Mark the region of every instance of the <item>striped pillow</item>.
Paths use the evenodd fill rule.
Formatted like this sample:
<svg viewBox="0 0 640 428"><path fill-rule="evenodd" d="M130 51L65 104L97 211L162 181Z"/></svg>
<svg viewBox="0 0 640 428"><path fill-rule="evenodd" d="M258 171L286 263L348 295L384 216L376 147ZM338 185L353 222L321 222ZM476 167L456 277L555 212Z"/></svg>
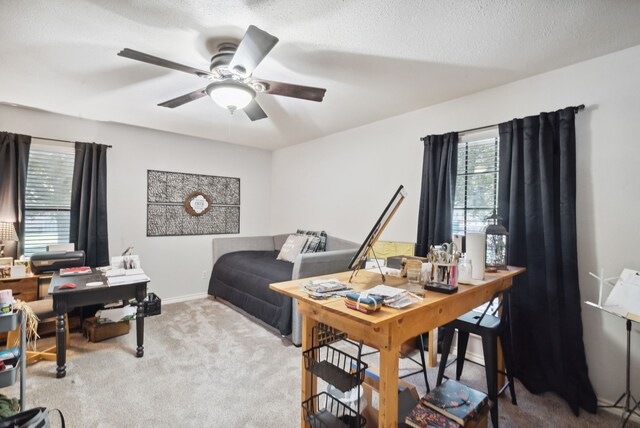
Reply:
<svg viewBox="0 0 640 428"><path fill-rule="evenodd" d="M301 253L313 253L318 252L318 249L320 245L321 241L320 237L315 235L302 235L307 237L307 240L304 246L301 251Z"/></svg>
<svg viewBox="0 0 640 428"><path fill-rule="evenodd" d="M322 252L326 251L327 234L324 230L320 231L309 231L298 229L296 234L303 235L314 236L318 237L320 241L315 251L306 251L309 252Z"/></svg>

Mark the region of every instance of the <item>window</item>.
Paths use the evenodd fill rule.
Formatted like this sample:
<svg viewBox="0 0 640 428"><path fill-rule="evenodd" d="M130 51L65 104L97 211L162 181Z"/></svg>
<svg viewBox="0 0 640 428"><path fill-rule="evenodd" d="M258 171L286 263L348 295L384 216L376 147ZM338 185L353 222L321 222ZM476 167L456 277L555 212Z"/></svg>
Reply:
<svg viewBox="0 0 640 428"><path fill-rule="evenodd" d="M454 234L460 233L465 234L469 231L481 231L486 224L486 219L497 207L498 165L499 161L498 132L497 126L492 128L460 136L458 147L458 156L457 175L452 228Z"/></svg>
<svg viewBox="0 0 640 428"><path fill-rule="evenodd" d="M25 204L25 236L24 247L26 257L45 250L48 244L69 243L70 217L71 187L74 163L74 146L66 144L64 146L41 142L34 138L30 151L27 178Z"/></svg>

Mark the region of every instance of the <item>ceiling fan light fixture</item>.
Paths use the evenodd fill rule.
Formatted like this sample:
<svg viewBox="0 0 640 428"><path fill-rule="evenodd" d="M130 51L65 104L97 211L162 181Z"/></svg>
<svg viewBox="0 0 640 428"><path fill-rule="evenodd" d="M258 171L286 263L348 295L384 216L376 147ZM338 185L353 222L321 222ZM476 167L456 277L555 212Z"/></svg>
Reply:
<svg viewBox="0 0 640 428"><path fill-rule="evenodd" d="M245 107L254 99L256 92L251 88L246 85L232 81L226 81L224 82L216 82L209 85L206 89L207 94L211 97L216 104L233 112L234 111Z"/></svg>

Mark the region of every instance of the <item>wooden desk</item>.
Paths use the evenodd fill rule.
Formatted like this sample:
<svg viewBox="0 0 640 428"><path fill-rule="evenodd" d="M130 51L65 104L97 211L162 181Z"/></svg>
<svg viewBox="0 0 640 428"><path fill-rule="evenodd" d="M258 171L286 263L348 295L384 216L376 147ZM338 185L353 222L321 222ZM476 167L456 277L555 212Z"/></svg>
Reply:
<svg viewBox="0 0 640 428"><path fill-rule="evenodd" d="M307 281L296 280L270 284L271 289L298 300L298 309L302 316L302 350L310 349L313 342L313 327L318 323L323 323L347 333L353 340L361 340L366 344L380 350L380 376L379 427L397 427L398 391L398 353L403 342L426 331L432 330L453 320L459 316L490 300L494 293L511 285L513 276L523 273L525 268L509 267L509 271L501 271L497 273L485 273L485 281L474 281L474 285L460 285L457 293L450 295L432 292L426 292L424 301L400 310L384 307L380 311L370 314L366 314L347 308L342 299L313 300L300 290L300 284ZM360 271L350 284L358 291L373 287L381 282L379 274L364 271ZM302 402L317 392L311 390L312 380L311 374L305 370L303 362L302 367L302 377L301 396ZM412 287L402 278L387 276L387 285L406 287ZM351 271L319 277L334 277L343 282L348 282ZM305 426L304 415L301 416L301 427Z"/></svg>
<svg viewBox="0 0 640 428"><path fill-rule="evenodd" d="M142 303L147 293L147 281L138 283L108 286L105 278L93 269L93 274L60 277L58 273L54 273L48 292L52 296L54 309L57 315L56 330L56 342L57 346L56 355L57 362L56 377L61 378L66 376L66 337L64 315L75 307L104 303L108 303L135 298L138 303L136 319L137 346L135 355L141 358L144 354L143 340L144 336L144 311ZM76 283L76 289L61 289L57 287L65 283ZM102 281L106 285L86 287L86 282Z"/></svg>
<svg viewBox="0 0 640 428"><path fill-rule="evenodd" d="M39 276L30 274L22 277L8 278L0 278L0 290L11 289L14 298L22 300L26 302L31 301L38 300L39 295L38 290Z"/></svg>

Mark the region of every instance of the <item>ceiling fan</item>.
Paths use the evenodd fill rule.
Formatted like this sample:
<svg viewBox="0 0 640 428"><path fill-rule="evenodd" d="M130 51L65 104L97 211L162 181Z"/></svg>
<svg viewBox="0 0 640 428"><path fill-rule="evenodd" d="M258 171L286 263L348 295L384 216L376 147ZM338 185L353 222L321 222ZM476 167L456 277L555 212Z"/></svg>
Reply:
<svg viewBox="0 0 640 428"><path fill-rule="evenodd" d="M126 48L119 52L119 56L188 73L211 80L207 86L192 92L164 102L157 105L164 107L174 108L208 95L219 105L227 109L232 113L241 108L253 122L267 117L266 113L260 106L255 98L257 93L264 93L321 102L327 89L298 85L255 78L252 74L255 69L277 43L279 39L251 24L239 44L229 42L220 44L217 53L213 55L210 65L210 71L201 70L167 60L134 50Z"/></svg>

